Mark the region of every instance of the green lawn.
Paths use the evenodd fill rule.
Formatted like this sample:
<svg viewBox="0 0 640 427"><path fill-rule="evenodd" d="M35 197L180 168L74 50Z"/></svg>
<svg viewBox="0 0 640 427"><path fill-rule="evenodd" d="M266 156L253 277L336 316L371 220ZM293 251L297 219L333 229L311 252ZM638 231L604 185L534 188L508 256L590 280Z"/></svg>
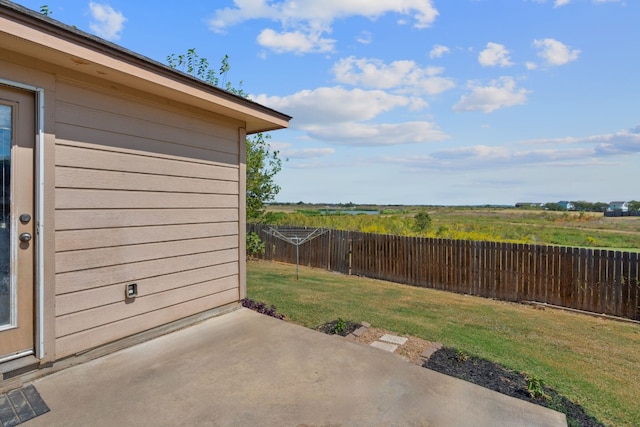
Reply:
<svg viewBox="0 0 640 427"><path fill-rule="evenodd" d="M540 310L527 306L368 279L301 267L300 280L296 282L295 265L250 261L247 266L248 297L275 306L289 321L312 328L340 317L346 320L368 321L375 327L438 342L499 363L509 368L537 377L583 407L605 424L619 426L640 426L640 325L607 320L550 309Z"/></svg>

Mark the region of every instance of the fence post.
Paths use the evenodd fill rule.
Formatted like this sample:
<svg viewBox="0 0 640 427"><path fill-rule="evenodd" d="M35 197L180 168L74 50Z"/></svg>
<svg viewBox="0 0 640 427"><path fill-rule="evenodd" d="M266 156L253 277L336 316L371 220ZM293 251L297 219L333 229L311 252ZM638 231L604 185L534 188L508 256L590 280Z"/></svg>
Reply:
<svg viewBox="0 0 640 427"><path fill-rule="evenodd" d="M348 254L348 275L352 275L352 260L353 240L353 235L351 232L349 235Z"/></svg>
<svg viewBox="0 0 640 427"><path fill-rule="evenodd" d="M332 238L331 238L333 230L330 229L328 233L328 246L327 265L327 270L330 271L331 271L331 252Z"/></svg>

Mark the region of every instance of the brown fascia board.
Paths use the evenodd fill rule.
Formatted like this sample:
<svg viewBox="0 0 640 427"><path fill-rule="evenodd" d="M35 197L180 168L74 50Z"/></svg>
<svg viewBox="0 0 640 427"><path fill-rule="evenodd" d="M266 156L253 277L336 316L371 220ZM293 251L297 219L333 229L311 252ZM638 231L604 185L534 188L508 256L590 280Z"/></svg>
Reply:
<svg viewBox="0 0 640 427"><path fill-rule="evenodd" d="M292 117L260 104L215 86L209 84L192 76L115 44L62 23L44 15L7 0L0 0L0 13L23 25L27 26L61 39L70 42L160 76L165 77L201 91L205 92L230 103L235 104L256 113L254 119L245 116L253 114L238 111L236 115L230 110L230 117L239 118L246 122L248 134L285 128ZM271 118L270 123L256 116L265 116Z"/></svg>

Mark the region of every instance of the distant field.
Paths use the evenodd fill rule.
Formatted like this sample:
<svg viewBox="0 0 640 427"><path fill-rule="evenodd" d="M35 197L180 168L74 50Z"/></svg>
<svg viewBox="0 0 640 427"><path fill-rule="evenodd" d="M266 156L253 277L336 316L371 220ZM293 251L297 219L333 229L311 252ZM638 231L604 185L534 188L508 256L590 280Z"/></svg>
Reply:
<svg viewBox="0 0 640 427"><path fill-rule="evenodd" d="M612 249L610 250L640 251L640 217L622 217L616 218L604 217L603 213L580 212L562 212L508 208L432 207L404 206L355 206L356 210L376 210L380 212L376 215L362 214L356 215L335 213L323 214L324 206L310 205L278 205L269 207L267 219L270 224L283 225L311 226L385 234L408 235L439 238L556 245ZM416 229L415 215L422 211L427 212L432 220L430 226L422 230Z"/></svg>

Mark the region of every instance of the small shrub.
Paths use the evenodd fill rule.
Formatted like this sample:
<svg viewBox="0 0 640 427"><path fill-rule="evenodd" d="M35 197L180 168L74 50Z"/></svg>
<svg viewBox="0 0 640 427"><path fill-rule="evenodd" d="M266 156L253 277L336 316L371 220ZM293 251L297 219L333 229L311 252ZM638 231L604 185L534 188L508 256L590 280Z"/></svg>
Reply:
<svg viewBox="0 0 640 427"><path fill-rule="evenodd" d="M543 398L549 399L544 390L544 383L542 379L535 377L529 376L526 378L527 384L527 389L531 397L538 399Z"/></svg>
<svg viewBox="0 0 640 427"><path fill-rule="evenodd" d="M448 235L449 233L449 227L446 225L443 225L439 226L436 232L436 236L440 237L444 237Z"/></svg>
<svg viewBox="0 0 640 427"><path fill-rule="evenodd" d="M353 332L361 326L361 324L350 320L345 320L341 318L322 324L315 329L321 332L330 335L335 335L346 336Z"/></svg>
<svg viewBox="0 0 640 427"><path fill-rule="evenodd" d="M341 318L338 318L335 325L333 329L333 333L339 335L340 335L346 330L347 326L346 321Z"/></svg>
<svg viewBox="0 0 640 427"><path fill-rule="evenodd" d="M456 354L456 358L458 362L464 362L468 360L469 358L469 356L465 351L458 349L455 350Z"/></svg>
<svg viewBox="0 0 640 427"><path fill-rule="evenodd" d="M246 234L246 248L247 256L252 258L264 254L265 250L265 243L260 238L257 233L251 232Z"/></svg>
<svg viewBox="0 0 640 427"><path fill-rule="evenodd" d="M431 226L432 220L429 214L425 211L421 211L413 217L414 221L413 227L414 231L419 232L424 232L428 230Z"/></svg>

